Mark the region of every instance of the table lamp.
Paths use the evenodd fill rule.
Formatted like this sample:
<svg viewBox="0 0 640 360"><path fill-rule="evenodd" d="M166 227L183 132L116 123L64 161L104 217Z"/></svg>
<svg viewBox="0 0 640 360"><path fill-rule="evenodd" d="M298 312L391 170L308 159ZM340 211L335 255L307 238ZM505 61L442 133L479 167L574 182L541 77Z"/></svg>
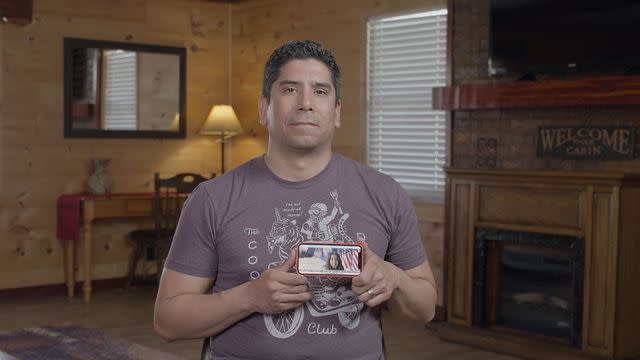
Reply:
<svg viewBox="0 0 640 360"><path fill-rule="evenodd" d="M214 105L211 110L205 122L198 133L204 135L216 135L220 136L221 150L221 173L225 172L224 163L225 159L224 152L224 146L227 139L238 134L242 133L242 128L232 106L228 105Z"/></svg>

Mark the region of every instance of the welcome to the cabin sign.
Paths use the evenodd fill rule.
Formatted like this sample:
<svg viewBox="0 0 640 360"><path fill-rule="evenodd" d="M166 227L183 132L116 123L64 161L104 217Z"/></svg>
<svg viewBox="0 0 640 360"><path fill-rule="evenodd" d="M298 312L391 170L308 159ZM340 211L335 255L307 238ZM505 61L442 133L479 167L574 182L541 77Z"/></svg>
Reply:
<svg viewBox="0 0 640 360"><path fill-rule="evenodd" d="M635 131L633 127L538 127L536 137L537 156L544 158L584 159L629 160L634 158Z"/></svg>

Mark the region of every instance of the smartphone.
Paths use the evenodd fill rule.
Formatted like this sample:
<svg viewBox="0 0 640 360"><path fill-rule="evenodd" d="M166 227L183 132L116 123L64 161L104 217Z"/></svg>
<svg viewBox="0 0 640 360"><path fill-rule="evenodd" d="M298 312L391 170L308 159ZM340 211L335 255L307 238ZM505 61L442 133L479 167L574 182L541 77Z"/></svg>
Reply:
<svg viewBox="0 0 640 360"><path fill-rule="evenodd" d="M296 269L297 273L307 276L330 277L353 277L358 275L362 272L364 264L364 254L362 246L358 244L328 243L303 242L298 245L296 264Z"/></svg>

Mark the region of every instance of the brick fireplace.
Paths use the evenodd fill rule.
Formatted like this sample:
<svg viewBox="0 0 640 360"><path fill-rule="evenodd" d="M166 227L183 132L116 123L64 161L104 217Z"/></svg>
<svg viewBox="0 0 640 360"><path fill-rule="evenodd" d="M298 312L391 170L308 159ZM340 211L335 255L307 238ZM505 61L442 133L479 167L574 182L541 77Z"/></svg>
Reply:
<svg viewBox="0 0 640 360"><path fill-rule="evenodd" d="M437 332L445 339L472 344L535 359L581 359L593 356L612 359L637 358L640 354L640 344L635 337L640 315L636 305L640 302L640 292L637 285L640 269L636 264L640 248L640 221L636 220L640 212L640 177L613 173L515 171L449 169L447 173L450 183L449 203L447 307L448 323Z"/></svg>
<svg viewBox="0 0 640 360"><path fill-rule="evenodd" d="M519 78L490 77L488 70L490 0L448 0L450 27L449 61L451 73L449 86L434 90L432 102L434 109L448 110L450 127L445 248L445 300L447 323L438 332L443 338L536 359L580 359L593 357L613 359L640 358L640 344L635 335L640 315L634 304L640 303L640 287L634 285L640 277L640 266L634 266L640 256L640 193L637 177L624 174L640 174L640 161L542 158L536 155L536 132L539 127L619 126L640 128L640 76L609 76L605 74L586 74L540 75L537 81L515 81ZM635 153L640 154L640 136L636 136ZM546 316L528 317L524 309ZM558 241L564 245L548 246ZM550 286L538 287L539 282Z"/></svg>

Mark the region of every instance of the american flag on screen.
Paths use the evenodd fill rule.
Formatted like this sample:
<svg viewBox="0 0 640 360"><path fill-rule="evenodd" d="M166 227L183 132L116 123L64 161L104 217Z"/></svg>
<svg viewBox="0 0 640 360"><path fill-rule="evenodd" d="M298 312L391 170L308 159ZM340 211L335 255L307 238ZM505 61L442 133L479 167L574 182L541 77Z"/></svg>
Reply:
<svg viewBox="0 0 640 360"><path fill-rule="evenodd" d="M354 271L358 271L358 252L354 249L338 249L338 254L341 259L344 270Z"/></svg>

